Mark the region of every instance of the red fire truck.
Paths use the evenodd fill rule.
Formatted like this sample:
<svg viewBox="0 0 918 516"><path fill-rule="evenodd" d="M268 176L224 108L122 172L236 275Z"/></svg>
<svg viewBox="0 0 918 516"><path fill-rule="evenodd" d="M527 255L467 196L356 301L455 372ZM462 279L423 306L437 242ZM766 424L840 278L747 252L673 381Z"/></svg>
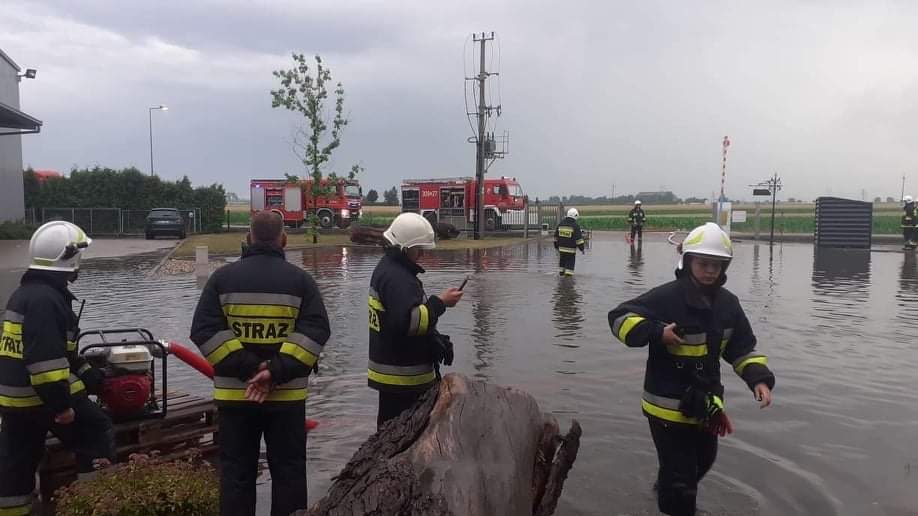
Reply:
<svg viewBox="0 0 918 516"><path fill-rule="evenodd" d="M476 179L469 177L462 178L428 179L412 179L404 180L401 187L402 211L419 213L433 223L442 222L449 223L461 229L472 226L475 219ZM484 180L484 215L485 229L490 230L509 225L522 225L524 218L525 197L521 187L515 178L502 177Z"/></svg>
<svg viewBox="0 0 918 516"><path fill-rule="evenodd" d="M268 209L275 209L282 212L286 226L298 227L309 221L309 214L316 213L321 227L328 228L335 226L345 228L360 217L362 205L362 190L357 180L339 179L329 196L312 197L312 179L303 180L298 182L290 182L285 179L252 179L250 186L250 205L252 212ZM327 180L322 180L322 185L327 186Z"/></svg>

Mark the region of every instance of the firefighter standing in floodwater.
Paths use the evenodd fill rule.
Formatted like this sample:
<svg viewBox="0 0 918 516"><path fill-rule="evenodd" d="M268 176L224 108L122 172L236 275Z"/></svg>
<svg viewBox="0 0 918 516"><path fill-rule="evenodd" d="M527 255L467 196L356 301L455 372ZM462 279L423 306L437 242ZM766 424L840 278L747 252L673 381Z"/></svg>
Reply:
<svg viewBox="0 0 918 516"><path fill-rule="evenodd" d="M610 311L608 318L613 335L629 347L649 347L641 405L649 423L652 438L657 451L659 466L656 488L660 512L675 516L691 516L695 514L697 485L714 463L719 437L733 432L733 426L725 412L719 360L723 358L746 383L763 409L771 403L775 377L767 366L767 357L756 350L756 338L736 296L723 287L733 251L729 237L713 222L692 230L682 244L682 256L676 270L676 280L660 286Z"/></svg>
<svg viewBox="0 0 918 516"><path fill-rule="evenodd" d="M643 226L647 216L642 208L642 202L639 200L635 200L633 208L629 211L628 216L630 227L630 243L634 243L635 236L637 236L639 244L642 240L642 236Z"/></svg>
<svg viewBox="0 0 918 516"><path fill-rule="evenodd" d="M916 205L911 195L906 195L903 200L904 204L903 208L904 213L901 219L901 223L904 241L904 245L910 248L914 248L918 239L916 235L916 224L918 224L918 214L916 214Z"/></svg>
<svg viewBox="0 0 918 516"><path fill-rule="evenodd" d="M270 514L286 516L307 506L305 411L308 379L330 334L326 309L314 279L302 269L286 261L283 249L287 243L282 218L277 212L262 211L254 214L247 238L248 247L240 260L214 271L204 288L193 317L191 337L214 368L214 399L218 407L218 413L221 478L220 483L220 514L226 516L254 516L256 509L256 483L261 440L264 436L272 482Z"/></svg>
<svg viewBox="0 0 918 516"><path fill-rule="evenodd" d="M567 211L567 215L556 228L555 233L554 247L559 251L559 275L564 276L570 276L574 274L576 258L576 251L579 249L582 254L585 254L584 241L582 233L577 221L579 217L579 211L575 208L571 208Z"/></svg>
<svg viewBox="0 0 918 516"><path fill-rule="evenodd" d="M436 382L439 362L449 366L452 362L452 347L448 337L438 334L436 324L447 308L455 306L462 297L462 291L457 288L450 288L436 296L427 296L417 275L426 271L417 263L422 254L422 250L435 248L435 233L428 220L415 213L401 213L383 234L387 245L385 254L380 260L371 277L369 291L369 344L368 385L379 392L378 427L413 406L420 396Z"/></svg>
<svg viewBox="0 0 918 516"><path fill-rule="evenodd" d="M0 430L0 515L28 515L31 511L35 474L44 453L46 436L49 431L75 452L79 476L84 478L115 459L112 423L100 407L87 397L87 388L97 388L102 375L76 356L77 317L70 306L74 298L67 285L76 280L83 250L92 242L78 226L65 221L54 221L43 225L34 232L29 245L31 261L18 289L12 294L6 307L0 339L0 412L2 419Z"/></svg>

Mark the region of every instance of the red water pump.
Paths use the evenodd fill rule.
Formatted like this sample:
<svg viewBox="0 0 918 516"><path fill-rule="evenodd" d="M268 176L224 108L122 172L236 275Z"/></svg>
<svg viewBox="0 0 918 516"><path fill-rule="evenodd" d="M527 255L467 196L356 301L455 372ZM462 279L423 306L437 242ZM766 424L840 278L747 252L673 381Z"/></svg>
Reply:
<svg viewBox="0 0 918 516"><path fill-rule="evenodd" d="M103 375L102 386L98 395L99 401L113 419L119 421L152 417L163 417L166 411L165 400L158 400L155 391L155 378L154 357L162 360L162 388L165 393L166 368L165 361L167 354L163 345L153 340L152 335L145 329L131 329L127 330L94 330L80 334L80 340L92 335L101 339L81 349L81 353L91 365L101 371ZM116 342L110 341L114 334L122 338ZM141 338L124 338L127 335Z"/></svg>

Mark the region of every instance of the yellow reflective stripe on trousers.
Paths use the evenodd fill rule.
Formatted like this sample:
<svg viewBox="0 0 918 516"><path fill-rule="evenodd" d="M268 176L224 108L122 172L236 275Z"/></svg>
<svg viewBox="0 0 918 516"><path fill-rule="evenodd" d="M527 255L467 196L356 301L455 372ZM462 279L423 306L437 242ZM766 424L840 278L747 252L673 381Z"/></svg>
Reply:
<svg viewBox="0 0 918 516"><path fill-rule="evenodd" d="M215 365L224 360L227 356L233 352L243 349L241 342L236 338L231 338L220 345L212 352L206 355L206 358L211 365Z"/></svg>
<svg viewBox="0 0 918 516"><path fill-rule="evenodd" d="M214 377L214 399L218 401L234 401L243 402L247 401L245 394L247 386L246 382L241 381L237 378L223 377ZM307 399L308 395L307 389L308 381L306 377L300 377L275 387L267 396L266 401L301 401Z"/></svg>
<svg viewBox="0 0 918 516"><path fill-rule="evenodd" d="M49 371L37 374L30 375L30 381L33 386L41 385L69 379L70 373L69 367L67 368Z"/></svg>
<svg viewBox="0 0 918 516"><path fill-rule="evenodd" d="M684 424L698 424L699 422L696 418L688 417L682 414L678 409L679 400L659 397L645 392L641 402L642 408L645 413L660 419L667 421Z"/></svg>
<svg viewBox="0 0 918 516"><path fill-rule="evenodd" d="M748 354L739 358L734 361L734 369L737 374L741 375L746 367L751 364L759 364L767 366L767 357L760 354Z"/></svg>
<svg viewBox="0 0 918 516"><path fill-rule="evenodd" d="M26 408L40 406L42 405L42 401L38 396L22 397L13 397L2 395L0 395L0 407L15 408Z"/></svg>

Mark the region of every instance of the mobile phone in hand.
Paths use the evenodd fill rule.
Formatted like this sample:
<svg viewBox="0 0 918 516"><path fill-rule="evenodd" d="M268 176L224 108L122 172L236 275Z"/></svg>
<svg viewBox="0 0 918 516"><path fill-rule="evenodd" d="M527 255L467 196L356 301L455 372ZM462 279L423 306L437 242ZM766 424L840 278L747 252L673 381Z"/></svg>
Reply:
<svg viewBox="0 0 918 516"><path fill-rule="evenodd" d="M470 275L467 275L461 284L458 289L459 291L463 291L463 290L465 286L469 280L470 279Z"/></svg>

